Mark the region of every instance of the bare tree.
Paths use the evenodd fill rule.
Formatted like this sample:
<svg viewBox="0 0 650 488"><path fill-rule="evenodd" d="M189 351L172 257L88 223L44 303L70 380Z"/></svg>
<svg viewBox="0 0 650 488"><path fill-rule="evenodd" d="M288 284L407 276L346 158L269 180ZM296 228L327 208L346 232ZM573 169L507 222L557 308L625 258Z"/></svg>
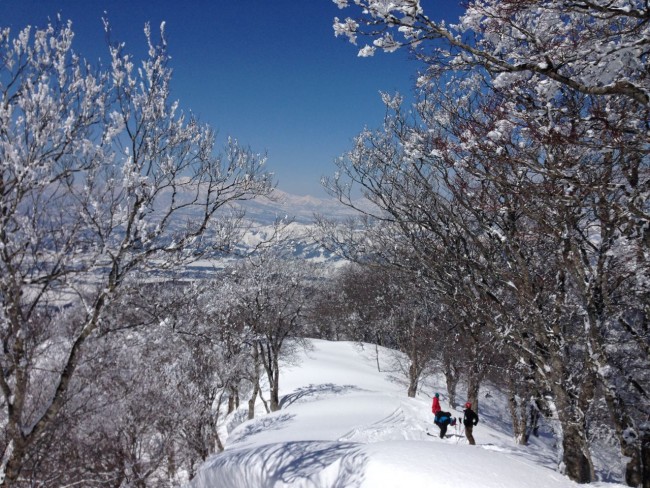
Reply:
<svg viewBox="0 0 650 488"><path fill-rule="evenodd" d="M362 0L350 8L361 8L359 19L335 20L334 30L355 42L358 36L373 38L374 47L365 46L359 54L371 55L377 47L389 52L406 46L427 66L417 83L425 91L413 121L397 115L389 138L361 136L365 149L358 149L351 160L363 186L372 188L377 163L390 166L390 159L408 160L419 180L435 172L442 195L463 207L477 226L460 229L457 235L472 239L477 259L487 266L470 268L489 278L489 288L481 288L495 309L493 326L513 337L525 361L531 360L544 384L552 391L563 428L564 461L569 477L585 483L593 479L585 422L586 405L602 390L627 463L626 481L634 487L647 478L642 416L625 406L632 398L647 411L647 378L635 368L632 378L615 377L613 351L633 349L635 361L647 356L647 276L648 222L648 78L646 50L648 3L638 0L618 4L613 2L471 1L456 27L429 19L418 1L386 2ZM629 291L626 311L613 304L622 287ZM447 210L438 199L425 204L433 214ZM417 185L401 185L400 192L412 191ZM335 1L342 8L348 7L347 0ZM399 202L394 196L382 204ZM400 103L388 100L391 109ZM557 381L570 376L572 382Z"/></svg>
<svg viewBox="0 0 650 488"><path fill-rule="evenodd" d="M439 320L437 303L433 297L427 294L426 283L419 281L410 274L402 272L391 267L381 266L368 262L363 265L351 264L336 278L334 287L342 291L337 297L339 303L332 303L336 319L347 323L348 337L357 341L374 343L396 351L392 358L392 362L408 381L407 393L410 398L416 396L423 373L429 369L440 351L435 345L447 339Z"/></svg>
<svg viewBox="0 0 650 488"><path fill-rule="evenodd" d="M512 283L511 294L530 324L538 324L531 330L543 361L555 356L554 370L558 372L568 367L562 360L570 346L573 358L583 357L579 368L581 381L564 387L564 391L581 390L574 395L576 419L564 430L581 429L584 407L579 404L594 395L594 379L599 382L609 405L612 423L616 426L623 451L628 458L628 483L637 484L641 478L641 416L634 422L626 411L620 393L621 378L614 380L606 347L613 326L621 332L615 322L620 314L638 313L643 307L644 286L637 287L639 276L648 274L648 263L638 259L637 250L646 247L636 225L646 219L647 210L630 203L629 196L640 194L639 177L647 182L648 172L643 167L645 133L634 120L625 118L623 111L631 108L628 101L591 99L564 89L555 101L558 106L550 110L547 102L531 97L529 89L496 91L490 96L459 111L463 103L442 102L448 109L428 119L430 125L451 133L439 147L450 159L462 162L454 174L463 181L459 188L463 194L482 194L499 213L485 213L485 206L457 194L460 201L465 200L467 208L485 215L479 216L501 243L502 252L513 274L502 268L503 283ZM628 302L627 312L613 305L612 297L618 295L618 287L629 285L635 299ZM602 110L611 114L608 124L603 124L598 115ZM628 428L636 433L626 440L621 434ZM585 336L589 339L587 352L582 347ZM435 99L453 99L448 92ZM590 472L576 468L576 477ZM546 117L542 120L535 116L545 109ZM644 346L640 345L635 354L644 355ZM640 385L648 381L636 376L635 381ZM638 323L625 333L635 334ZM565 394L560 391L554 391L558 399ZM567 446L575 446L576 442L566 440ZM469 172L462 178L461 167ZM493 184L489 193L483 190Z"/></svg>
<svg viewBox="0 0 650 488"><path fill-rule="evenodd" d="M465 70L484 69L495 75L500 83L511 84L525 79L535 85L552 80L554 85L562 85L582 94L600 96L621 96L645 106L650 103L647 71L645 65L647 57L646 43L650 13L645 0L630 0L620 3L603 0L562 0L551 2L540 0L485 0L468 2L466 11L458 23L437 22L427 15L419 0L399 0L387 3L382 0L355 0L351 6L348 0L332 0L342 9L349 8L358 14L356 18L334 19L334 34L346 36L355 45L358 37L372 39L372 45L365 45L359 52L359 56L372 56L377 49L389 52L408 47L414 55L428 65L427 76L436 77L446 70Z"/></svg>
<svg viewBox="0 0 650 488"><path fill-rule="evenodd" d="M263 159L230 140L223 155L215 155L213 131L179 112L178 104L169 100L171 74L164 37L155 45L148 26L144 29L150 53L138 69L120 44L110 49L111 69L94 69L71 51L73 32L69 24L33 30L28 28L12 39L8 28L1 31L0 118L0 272L2 371L0 378L5 410L1 486L13 485L23 475L24 460L55 421L67 399L87 340L104 329L104 310L131 274L155 268L171 269L211 251L224 248L236 237L235 225L216 214L230 202L267 192L270 178L261 171ZM58 307L80 302L82 313L73 318L56 313ZM47 383L33 381L45 360L49 364ZM43 357L43 348L54 341L59 347ZM50 321L42 320L44 313L54 318Z"/></svg>
<svg viewBox="0 0 650 488"><path fill-rule="evenodd" d="M309 264L291 259L282 244L283 239L279 239L242 262L233 270L237 298L233 305L238 317L252 333L255 364L261 364L268 380L270 391L269 409L274 412L281 408L279 395L280 381L280 354L286 359L291 357L291 350L298 345L302 337L301 330L306 313L306 304L312 293L313 286L309 281L316 275Z"/></svg>

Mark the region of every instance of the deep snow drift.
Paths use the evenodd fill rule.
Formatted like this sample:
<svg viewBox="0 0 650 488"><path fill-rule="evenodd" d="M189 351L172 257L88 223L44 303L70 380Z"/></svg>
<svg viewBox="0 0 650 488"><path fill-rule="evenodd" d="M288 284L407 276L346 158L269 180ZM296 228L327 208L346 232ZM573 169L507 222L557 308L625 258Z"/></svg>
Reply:
<svg viewBox="0 0 650 488"><path fill-rule="evenodd" d="M497 393L482 391L479 409L480 422L474 430L477 446L469 446L459 427L449 427L449 438L441 439L426 433L439 434L431 413L431 394L440 391L443 409L450 409L439 378L431 378L416 399L407 398L403 376L390 370L390 352L380 348L378 362L375 346L361 346L348 342L331 342L314 340L311 350L300 354L300 359L292 365L284 365L281 374L282 410L266 415L261 404L257 408L257 418L240 424L229 433L224 452L209 458L191 484L191 488L277 488L282 487L425 488L557 488L578 486L557 471L557 456L550 437L536 439L527 447L516 447L507 431L509 422L498 418L499 412L505 412L505 406ZM608 482L589 485L612 488L620 486ZM454 415L463 415L459 409Z"/></svg>

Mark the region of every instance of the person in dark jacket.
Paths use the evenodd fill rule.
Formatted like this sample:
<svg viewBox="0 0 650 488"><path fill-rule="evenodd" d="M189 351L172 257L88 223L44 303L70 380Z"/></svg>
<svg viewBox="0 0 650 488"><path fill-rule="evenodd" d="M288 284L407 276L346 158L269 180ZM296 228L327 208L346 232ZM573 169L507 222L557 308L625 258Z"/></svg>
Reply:
<svg viewBox="0 0 650 488"><path fill-rule="evenodd" d="M468 440L470 445L475 445L475 440L473 436L473 427L478 424L479 419L478 415L471 409L471 402L466 402L465 407L463 421L465 431L465 435Z"/></svg>
<svg viewBox="0 0 650 488"><path fill-rule="evenodd" d="M447 428L450 424L455 426L455 418L448 412L442 411L438 411L435 415L434 423L440 428L440 438L444 438L445 434L446 434Z"/></svg>

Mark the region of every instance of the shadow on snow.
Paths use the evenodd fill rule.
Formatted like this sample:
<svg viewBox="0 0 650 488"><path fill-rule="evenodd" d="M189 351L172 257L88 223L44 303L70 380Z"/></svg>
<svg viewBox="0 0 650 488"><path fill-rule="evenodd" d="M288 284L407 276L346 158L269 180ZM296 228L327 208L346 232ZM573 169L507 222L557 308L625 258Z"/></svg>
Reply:
<svg viewBox="0 0 650 488"><path fill-rule="evenodd" d="M362 485L367 458L358 443L348 443L317 441L298 441L265 445L250 449L228 450L212 458L198 475L196 481L200 481L224 488L268 488L280 486L310 487L317 488L354 488Z"/></svg>
<svg viewBox="0 0 650 488"><path fill-rule="evenodd" d="M342 395L352 391L362 391L362 389L354 385L338 385L331 383L326 383L317 385L311 384L309 386L297 389L292 393L284 396L280 402L280 407L284 408L294 403L307 399L315 400L325 395Z"/></svg>

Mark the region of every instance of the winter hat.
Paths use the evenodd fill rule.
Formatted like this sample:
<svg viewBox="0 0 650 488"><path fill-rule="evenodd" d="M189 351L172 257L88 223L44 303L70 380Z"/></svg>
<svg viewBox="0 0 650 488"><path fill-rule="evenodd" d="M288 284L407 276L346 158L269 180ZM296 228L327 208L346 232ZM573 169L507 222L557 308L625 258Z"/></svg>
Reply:
<svg viewBox="0 0 650 488"><path fill-rule="evenodd" d="M437 398L439 397L439 393L436 392L434 396Z"/></svg>
<svg viewBox="0 0 650 488"><path fill-rule="evenodd" d="M471 404L472 403L468 402L465 404L465 408L471 408Z"/></svg>

